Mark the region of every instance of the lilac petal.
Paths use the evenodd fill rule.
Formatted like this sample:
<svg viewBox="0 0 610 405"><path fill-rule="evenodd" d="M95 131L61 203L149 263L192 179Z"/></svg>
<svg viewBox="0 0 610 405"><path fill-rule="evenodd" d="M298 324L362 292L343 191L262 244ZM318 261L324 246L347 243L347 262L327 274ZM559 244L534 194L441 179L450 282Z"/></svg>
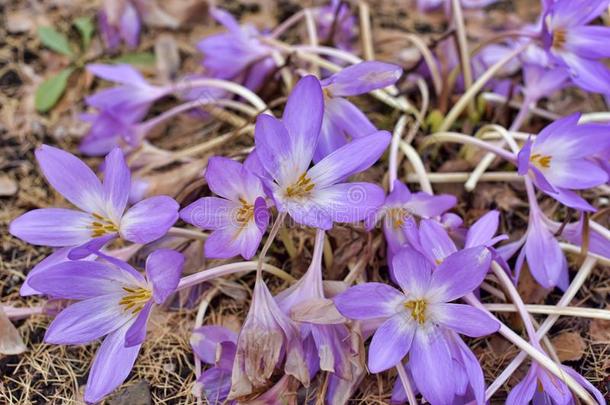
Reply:
<svg viewBox="0 0 610 405"><path fill-rule="evenodd" d="M583 58L572 54L565 53L561 56L569 67L572 74L572 81L577 85L583 89L592 92L604 94L610 94L610 70L601 62Z"/></svg>
<svg viewBox="0 0 610 405"><path fill-rule="evenodd" d="M230 31L237 34L241 34L241 29L239 24L235 18L228 12L220 8L216 7L212 7L210 10L210 14L217 22L221 24Z"/></svg>
<svg viewBox="0 0 610 405"><path fill-rule="evenodd" d="M349 176L367 169L375 163L381 156L387 147L391 139L391 135L386 131L379 131L362 138L356 139L327 156L308 171L308 175L316 187L323 188L345 179Z"/></svg>
<svg viewBox="0 0 610 405"><path fill-rule="evenodd" d="M581 211L591 212L595 212L596 208L594 207L581 197L574 191L562 188L557 188L553 193L546 193L558 201L567 206Z"/></svg>
<svg viewBox="0 0 610 405"><path fill-rule="evenodd" d="M203 390L203 395L207 404L214 405L220 405L224 404L229 394L231 386L231 368L227 369L219 367L212 367L202 373L196 383L201 386Z"/></svg>
<svg viewBox="0 0 610 405"><path fill-rule="evenodd" d="M307 168L310 162L305 162L306 158L301 155L297 154L289 136L286 128L282 122L271 116L266 114L262 114L258 116L255 127L255 135L256 153L258 160L265 169L269 176L282 184L289 184L296 180Z"/></svg>
<svg viewBox="0 0 610 405"><path fill-rule="evenodd" d="M240 252L241 256L247 260L251 259L255 255L264 233L264 227L262 230L254 221L250 221L246 226L242 227L239 234L240 248Z"/></svg>
<svg viewBox="0 0 610 405"><path fill-rule="evenodd" d="M112 82L128 85L148 85L147 81L144 78L132 65L128 64L107 65L105 64L87 64L87 71L88 71L96 76Z"/></svg>
<svg viewBox="0 0 610 405"><path fill-rule="evenodd" d="M69 260L43 267L31 273L28 282L30 286L41 293L57 298L68 299L86 299L116 293L122 293L122 286L132 284L135 280L120 269L99 262L87 261L72 261Z"/></svg>
<svg viewBox="0 0 610 405"><path fill-rule="evenodd" d="M45 335L45 341L49 343L60 344L82 344L90 342L118 329L131 319L131 313L125 311L120 307L119 302L124 293L114 293L84 300L71 305L58 314L48 328ZM36 288L40 290L41 284L33 284Z"/></svg>
<svg viewBox="0 0 610 405"><path fill-rule="evenodd" d="M537 381L536 374L532 367L528 372L521 382L514 387L513 387L506 400L506 405L520 405L529 403L533 398L537 388Z"/></svg>
<svg viewBox="0 0 610 405"><path fill-rule="evenodd" d="M405 299L404 295L394 288L385 284L375 282L371 282L354 286L333 298L333 300L339 312L347 318L359 320L385 317L386 318L396 314L400 306Z"/></svg>
<svg viewBox="0 0 610 405"><path fill-rule="evenodd" d="M201 229L209 229L213 230L225 227L230 224L240 206L239 204L225 199L214 197L203 197L192 203L180 211L180 217L183 221L196 226Z"/></svg>
<svg viewBox="0 0 610 405"><path fill-rule="evenodd" d="M455 206L457 202L457 197L450 195L441 195L433 196L424 192L419 192L414 194L406 206L409 211L414 214L421 217L435 217L440 215Z"/></svg>
<svg viewBox="0 0 610 405"><path fill-rule="evenodd" d="M554 236L537 215L533 213L524 248L531 274L544 288L551 288L557 285L561 273L567 273L568 269L567 261L563 252Z"/></svg>
<svg viewBox="0 0 610 405"><path fill-rule="evenodd" d="M447 341L443 335L436 327L429 331L418 330L413 340L410 352L409 362L415 384L426 400L432 404L451 404L455 393L454 372L454 367Z"/></svg>
<svg viewBox="0 0 610 405"><path fill-rule="evenodd" d="M84 258L92 254L97 254L106 244L112 240L116 239L118 237L118 233L113 233L98 237L93 239L83 244L72 249L67 257L71 260L79 260Z"/></svg>
<svg viewBox="0 0 610 405"><path fill-rule="evenodd" d="M361 110L349 101L342 98L332 98L326 101L324 113L332 123L343 131L349 136L353 138L358 138L372 134L378 130L375 127Z"/></svg>
<svg viewBox="0 0 610 405"><path fill-rule="evenodd" d="M443 303L434 305L434 312L439 315L438 322L447 327L459 333L472 337L481 337L498 331L500 327L500 323L483 311L468 305L460 304L451 304Z"/></svg>
<svg viewBox="0 0 610 405"><path fill-rule="evenodd" d="M333 185L329 187L319 190L315 190L312 197L316 203L325 208L325 210L330 216L334 222L349 223L357 222L364 219L372 213L376 211L378 207L382 205L385 197L384 189L374 184L353 182Z"/></svg>
<svg viewBox="0 0 610 405"><path fill-rule="evenodd" d="M121 36L129 48L136 48L139 42L140 24L140 19L136 9L130 2L127 2L124 10L120 20L120 32Z"/></svg>
<svg viewBox="0 0 610 405"><path fill-rule="evenodd" d="M122 215L125 210L129 196L129 192L131 185L131 174L123 156L123 153L120 148L114 148L106 157L105 162L104 179L103 186L105 199L107 202L107 208L106 212L113 221L119 222Z"/></svg>
<svg viewBox="0 0 610 405"><path fill-rule="evenodd" d="M533 142L530 135L525 143L519 152L517 157L518 167L518 174L522 176L526 175L529 169L530 165L529 163L533 144Z"/></svg>
<svg viewBox="0 0 610 405"><path fill-rule="evenodd" d="M229 329L215 325L205 325L194 330L191 336L190 341L191 346L196 355L205 363L213 365L217 364L218 359L219 345L226 343L237 344L237 334ZM222 353L220 355L222 358Z"/></svg>
<svg viewBox="0 0 610 405"><path fill-rule="evenodd" d="M573 369L567 366L561 365L561 369L573 378L593 395L600 405L604 405L605 401L603 394L585 378Z"/></svg>
<svg viewBox="0 0 610 405"><path fill-rule="evenodd" d="M327 111L327 107L329 102L328 100L326 103L324 116L317 145L313 157L314 163L317 163L331 153L343 146L348 142L347 136L339 125L331 120Z"/></svg>
<svg viewBox="0 0 610 405"><path fill-rule="evenodd" d="M403 183L399 179L394 180L392 191L388 195L386 200L386 204L390 205L406 203L406 202L410 201L413 195L407 186Z"/></svg>
<svg viewBox="0 0 610 405"><path fill-rule="evenodd" d="M147 302L144 306L139 312L135 319L127 331L125 335L125 347L132 347L137 345L141 345L144 341L146 336L146 329L147 323L151 310L153 306L153 300Z"/></svg>
<svg viewBox="0 0 610 405"><path fill-rule="evenodd" d="M55 247L74 246L86 242L92 238L92 232L90 228L93 218L88 214L76 210L57 208L45 208L31 211L24 214L12 221L9 228L9 232L13 235L31 244Z"/></svg>
<svg viewBox="0 0 610 405"><path fill-rule="evenodd" d="M450 255L439 266L433 274L430 288L437 291L438 298L445 302L449 302L461 297L471 292L480 285L488 271L491 263L491 252L485 247L475 247L464 249Z"/></svg>
<svg viewBox="0 0 610 405"><path fill-rule="evenodd" d="M499 223L499 212L495 210L492 210L480 218L472 225L468 231L465 243L465 247L471 247L483 245L488 245L490 240L491 240L497 231Z"/></svg>
<svg viewBox="0 0 610 405"><path fill-rule="evenodd" d="M463 341L459 336L452 334L453 338L451 341L453 344L454 352L453 357L463 366L466 373L477 405L485 405L485 383L482 369L478 360L470 348Z"/></svg>
<svg viewBox="0 0 610 405"><path fill-rule="evenodd" d="M136 359L141 346L140 345L129 347L125 347L125 335L129 325L128 323L121 328L111 333L105 338L94 359L89 375L84 396L85 401L89 403L95 403L101 400L121 384L123 383L131 371Z"/></svg>
<svg viewBox="0 0 610 405"><path fill-rule="evenodd" d="M424 253L428 259L438 264L442 263L446 257L454 253L457 249L454 242L452 241L444 227L436 221L432 219L424 219L420 222L419 235L420 243Z"/></svg>
<svg viewBox="0 0 610 405"><path fill-rule="evenodd" d="M323 200L320 204L316 199L312 198L302 201L296 201L290 200L281 202L276 198L276 204L280 212L287 212L294 221L299 224L325 230L331 229L333 225L332 211Z"/></svg>
<svg viewBox="0 0 610 405"><path fill-rule="evenodd" d="M415 297L422 297L428 291L432 275L434 268L428 259L415 250L409 247L404 247L392 258L392 271L398 283L404 292Z"/></svg>
<svg viewBox="0 0 610 405"><path fill-rule="evenodd" d="M606 7L608 2L605 0L581 0L576 3L569 0L563 0L561 1L555 1L552 7L552 23L554 27L560 26L573 28L572 27L580 25L585 25L602 14Z"/></svg>
<svg viewBox="0 0 610 405"><path fill-rule="evenodd" d="M417 329L414 321L406 317L404 313L400 313L393 316L383 323L379 329L375 332L369 348L368 366L371 373L376 373L384 371L392 367L401 362L410 349L415 333Z"/></svg>
<svg viewBox="0 0 610 405"><path fill-rule="evenodd" d="M162 304L177 288L182 271L185 258L182 254L174 250L168 249L157 249L147 257L145 266L147 278L152 284L153 290L153 298L156 304Z"/></svg>
<svg viewBox="0 0 610 405"><path fill-rule="evenodd" d="M93 171L83 162L75 156L57 148L46 145L43 145L36 150L35 154L39 164L46 178L53 187L69 201L76 206L85 211L102 213L100 209L104 207L103 200L103 192L101 183Z"/></svg>
<svg viewBox="0 0 610 405"><path fill-rule="evenodd" d="M566 160L560 160L552 161L551 167L543 172L545 177L550 183L559 188L576 189L586 189L602 185L608 181L608 174L594 162L582 159Z"/></svg>
<svg viewBox="0 0 610 405"><path fill-rule="evenodd" d="M28 274L26 279L23 283L20 289L20 296L26 296L42 294L38 290L34 289L29 283L29 279L39 272L42 272L46 269L50 267L68 260L68 253L70 252L70 248L60 248L55 251L37 264Z"/></svg>
<svg viewBox="0 0 610 405"><path fill-rule="evenodd" d="M351 363L350 359L351 355L349 348L345 344L350 338L349 332L346 326L342 325L316 325L311 327L311 331L315 344L316 348L315 352L319 358L319 368L326 371L333 373L340 378L347 379L351 379Z"/></svg>
<svg viewBox="0 0 610 405"><path fill-rule="evenodd" d="M139 243L148 243L157 239L165 235L171 226L175 223L178 218L178 212L179 206L171 197L165 196L155 196L141 201L136 204L127 210L121 221L120 230L121 237L132 242Z"/></svg>
<svg viewBox="0 0 610 405"><path fill-rule="evenodd" d="M209 159L205 177L208 183L210 190L216 194L229 200L237 202L244 191L243 183L241 173L243 165L238 162L229 158L219 157L213 157Z"/></svg>
<svg viewBox="0 0 610 405"><path fill-rule="evenodd" d="M260 243L264 231L261 231L254 221L250 221L246 226L228 226L214 231L207 239L205 245L205 256L211 258L230 258L240 254L247 260L253 257Z"/></svg>
<svg viewBox="0 0 610 405"><path fill-rule="evenodd" d="M402 68L392 64L374 61L366 61L348 67L330 77L324 81L325 88L334 96L353 96L366 93L392 85L399 79L402 74Z"/></svg>
<svg viewBox="0 0 610 405"><path fill-rule="evenodd" d="M315 76L309 75L301 79L295 86L288 98L283 115L282 120L286 127L292 143L295 156L298 156L303 165L299 167L299 174L304 173L312 159L315 148L317 144L324 111L324 104L322 90L319 81Z"/></svg>

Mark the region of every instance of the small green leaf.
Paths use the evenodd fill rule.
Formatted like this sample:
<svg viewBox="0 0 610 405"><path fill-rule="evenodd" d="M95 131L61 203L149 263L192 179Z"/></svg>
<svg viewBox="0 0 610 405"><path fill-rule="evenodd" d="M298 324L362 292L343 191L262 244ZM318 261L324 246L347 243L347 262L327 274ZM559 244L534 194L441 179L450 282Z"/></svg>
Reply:
<svg viewBox="0 0 610 405"><path fill-rule="evenodd" d="M38 35L42 43L47 47L55 51L68 56L73 56L73 52L68 41L67 37L63 34L57 31L51 27L40 27L38 30Z"/></svg>
<svg viewBox="0 0 610 405"><path fill-rule="evenodd" d="M138 53L130 53L124 54L112 60L112 62L117 63L125 63L135 65L144 66L148 66L155 65L155 54L148 52L140 52Z"/></svg>
<svg viewBox="0 0 610 405"><path fill-rule="evenodd" d="M56 104L63 94L64 92L69 78L74 69L72 68L66 68L56 75L49 78L42 83L37 89L35 97L35 107L40 112L47 112Z"/></svg>
<svg viewBox="0 0 610 405"><path fill-rule="evenodd" d="M73 23L79 32L83 43L83 47L85 50L89 47L95 28L91 18L86 16L84 17L80 17L75 19Z"/></svg>

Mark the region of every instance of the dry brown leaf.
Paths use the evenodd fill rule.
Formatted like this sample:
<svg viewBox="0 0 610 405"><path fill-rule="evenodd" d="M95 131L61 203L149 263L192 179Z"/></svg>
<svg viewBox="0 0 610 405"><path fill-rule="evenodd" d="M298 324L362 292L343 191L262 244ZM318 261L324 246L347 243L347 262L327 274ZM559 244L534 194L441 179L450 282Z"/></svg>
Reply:
<svg viewBox="0 0 610 405"><path fill-rule="evenodd" d="M22 353L27 349L18 331L5 313L0 305L0 354L10 355L14 355Z"/></svg>
<svg viewBox="0 0 610 405"><path fill-rule="evenodd" d="M532 276L529 270L527 263L524 263L523 267L521 271L520 277L517 288L524 302L528 304L538 304L542 303L548 294L549 294L550 290L544 289Z"/></svg>
<svg viewBox="0 0 610 405"><path fill-rule="evenodd" d="M595 319L590 322L589 331L591 339L596 343L610 343L610 321L603 320L599 319ZM606 306L606 310L610 310L610 305Z"/></svg>
<svg viewBox="0 0 610 405"><path fill-rule="evenodd" d="M586 344L578 332L564 332L550 340L555 348L560 361L576 361L581 359L585 352Z"/></svg>

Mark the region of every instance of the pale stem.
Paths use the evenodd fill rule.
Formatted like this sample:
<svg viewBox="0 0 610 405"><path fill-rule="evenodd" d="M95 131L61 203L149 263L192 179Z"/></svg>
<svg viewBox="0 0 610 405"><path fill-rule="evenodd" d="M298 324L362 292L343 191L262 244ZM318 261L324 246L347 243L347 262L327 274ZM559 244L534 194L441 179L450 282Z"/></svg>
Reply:
<svg viewBox="0 0 610 405"><path fill-rule="evenodd" d="M398 163L398 157L399 143L401 139L406 125L407 119L406 115L401 115L394 128L393 134L390 146L389 165L389 190L392 191L393 189L394 182L397 178Z"/></svg>
<svg viewBox="0 0 610 405"><path fill-rule="evenodd" d="M26 307L22 307L2 306L2 309L9 319L13 320L17 320L26 318L33 315L39 315L45 313L45 306Z"/></svg>
<svg viewBox="0 0 610 405"><path fill-rule="evenodd" d="M491 78L507 63L526 49L530 44L530 40L500 60L489 68L486 72L481 75L479 79L470 86L450 111L445 118L439 129L440 132L447 131L453 124L469 103Z"/></svg>
<svg viewBox="0 0 610 405"><path fill-rule="evenodd" d="M297 23L304 17L306 9L302 9L284 21L280 24L271 32L270 37L273 38L277 38L280 36Z"/></svg>
<svg viewBox="0 0 610 405"><path fill-rule="evenodd" d="M582 114L578 122L579 124L595 122L606 122L610 121L610 112L590 112L592 113L588 113Z"/></svg>
<svg viewBox="0 0 610 405"><path fill-rule="evenodd" d="M582 255L583 251L581 246L577 246L569 243L559 242L561 249L566 252L573 253L580 255ZM610 259L600 255L594 253L590 251L586 251L587 256L597 260L598 263L605 266L610 266Z"/></svg>
<svg viewBox="0 0 610 405"><path fill-rule="evenodd" d="M509 100L504 96L491 92L482 92L482 98L486 101L497 104L506 105L512 108L516 109L520 109L524 103L513 100ZM530 113L552 121L559 119L563 116L534 106L529 106Z"/></svg>
<svg viewBox="0 0 610 405"><path fill-rule="evenodd" d="M443 83L440 72L439 72L435 57L430 49L423 40L416 35L406 33L408 34L400 34L406 39L414 44L421 54L430 72L431 78L436 95L439 96L442 92Z"/></svg>
<svg viewBox="0 0 610 405"><path fill-rule="evenodd" d="M262 280L262 273L263 263L264 259L280 228L283 223L287 213L279 213L279 214L275 221L264 245L259 256L256 275L257 281Z"/></svg>
<svg viewBox="0 0 610 405"><path fill-rule="evenodd" d="M364 59L370 61L375 59L373 42L372 37L372 33L370 19L370 9L368 4L363 1L358 2L359 11L360 29Z"/></svg>
<svg viewBox="0 0 610 405"><path fill-rule="evenodd" d="M316 47L319 45L318 35L317 32L315 20L312 11L309 9L305 9L305 17L307 32L308 32L309 42L311 46ZM319 66L315 65L313 71L316 76L320 78Z"/></svg>
<svg viewBox="0 0 610 405"><path fill-rule="evenodd" d="M597 232L603 237L607 240L610 241L610 230L603 226L592 220L589 220L589 225L591 229Z"/></svg>
<svg viewBox="0 0 610 405"><path fill-rule="evenodd" d="M558 308L566 308L580 289L594 268L596 263L595 258L587 257L574 278L572 282L560 300L555 306ZM500 389L506 381L522 363L526 359L527 354L523 352L518 354L490 386L486 389L486 400L490 399L498 389ZM546 334L559 318L559 315L553 314L546 318L544 322L540 325L536 334L536 338L540 339Z"/></svg>
<svg viewBox="0 0 610 405"><path fill-rule="evenodd" d="M606 320L610 320L610 311L601 309L574 307L566 307L560 308L553 305L526 305L524 307L527 312L531 314L536 314L553 315L579 317ZM516 312L518 311L516 306L512 304L484 304L485 308L492 312Z"/></svg>
<svg viewBox="0 0 610 405"><path fill-rule="evenodd" d="M199 240L206 241L209 236L208 234L192 229L173 227L167 232L168 237L169 236L179 237L189 239Z"/></svg>
<svg viewBox="0 0 610 405"><path fill-rule="evenodd" d="M465 26L460 0L452 0L452 8L456 30L458 46L459 50L465 87L470 88L473 82L471 65L470 64L470 53L469 53ZM471 98L468 103L469 111L473 112L475 111L474 98Z"/></svg>
<svg viewBox="0 0 610 405"><path fill-rule="evenodd" d="M245 133L253 132L254 128L254 125L250 124L238 130L229 132L218 136L210 140L176 152L174 152L174 159L176 160L185 157L201 154L204 152L206 152L215 147L223 144L234 136L238 136Z"/></svg>
<svg viewBox="0 0 610 405"><path fill-rule="evenodd" d="M285 59L282 55L278 50L274 50L271 54L272 58L276 64L279 69L280 75L283 81L287 91L291 91L292 87L292 77L289 69L283 68L285 64Z"/></svg>
<svg viewBox="0 0 610 405"><path fill-rule="evenodd" d="M427 173L428 180L432 183L461 183L467 181L471 174L470 172L449 172L445 173ZM523 176L521 176L515 172L487 172L482 175L479 181L494 182L505 181L518 182L523 181ZM416 174L408 174L406 181L411 183L415 183L419 182L419 176Z"/></svg>
<svg viewBox="0 0 610 405"><path fill-rule="evenodd" d="M512 163L516 164L516 155L496 146L472 136L468 136L460 133L452 132L438 132L431 135L427 136L421 146L423 148L435 143L444 142L451 142L469 145L472 145L493 153Z"/></svg>
<svg viewBox="0 0 610 405"><path fill-rule="evenodd" d="M408 159L419 178L420 185L422 190L427 193L432 194L434 193L430 182L427 177L427 174L421 158L415 149L410 145L403 141L400 141L399 145L401 149Z"/></svg>
<svg viewBox="0 0 610 405"><path fill-rule="evenodd" d="M417 405L416 397L409 378L402 362L400 362L396 367L399 377L407 396L408 401L410 405Z"/></svg>

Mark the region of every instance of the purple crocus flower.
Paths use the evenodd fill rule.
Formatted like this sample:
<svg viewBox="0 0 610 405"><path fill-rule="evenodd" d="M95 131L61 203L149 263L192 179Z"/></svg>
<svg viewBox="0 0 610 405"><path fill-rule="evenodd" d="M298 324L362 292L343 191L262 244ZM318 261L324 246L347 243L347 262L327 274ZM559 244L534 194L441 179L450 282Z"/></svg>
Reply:
<svg viewBox="0 0 610 405"><path fill-rule="evenodd" d="M141 20L138 12L132 1L126 0L104 0L102 8L98 14L98 25L101 36L106 46L110 50L114 50L119 47L121 40L125 42L129 48L136 48L138 45L141 26Z"/></svg>
<svg viewBox="0 0 610 405"><path fill-rule="evenodd" d="M319 81L313 76L307 76L299 81L290 95L281 121L269 115L259 115L255 128L255 151L258 161L272 181L266 181L277 207L280 212L287 212L297 223L327 230L332 227L333 222L355 222L365 218L383 202L384 192L379 186L368 183L344 183L346 178L368 168L377 161L389 143L391 135L383 130L355 140L336 150L313 166L309 168L315 150L317 146L322 122L324 105L322 91Z"/></svg>
<svg viewBox="0 0 610 405"><path fill-rule="evenodd" d="M361 111L345 97L363 94L392 85L402 76L402 69L398 66L386 63L371 61L350 66L325 79L321 83L324 94L324 114L318 144L313 157L315 163L347 143L351 139L355 139L374 133L378 130Z"/></svg>
<svg viewBox="0 0 610 405"><path fill-rule="evenodd" d="M566 87L569 83L569 72L563 67L546 68L536 64L523 64L523 71L524 85L521 90L524 96L524 103L535 103L544 97L548 97L557 91Z"/></svg>
<svg viewBox="0 0 610 405"><path fill-rule="evenodd" d="M222 198L216 197L203 197L181 210L180 215L183 220L200 228L213 230L205 244L205 256L212 258L229 258L239 254L247 260L254 256L268 224L269 214L266 206L265 197L261 180L238 162L227 158L219 157L213 157L209 161L205 176L210 189Z"/></svg>
<svg viewBox="0 0 610 405"><path fill-rule="evenodd" d="M94 261L68 261L49 267L29 278L29 283L34 289L49 296L76 301L58 314L46 331L45 342L56 344L85 344L106 336L94 359L85 391L85 401L92 403L99 401L122 383L127 377L132 368L146 334L146 324L151 310L154 304L162 304L175 290L178 284L184 259L180 253L166 249L159 249L150 254L146 261L146 278L126 263L114 259L112 264Z"/></svg>
<svg viewBox="0 0 610 405"><path fill-rule="evenodd" d="M546 193L567 206L586 211L596 211L592 206L572 190L579 190L591 188L606 183L608 179L608 174L592 156L596 153L610 149L610 129L607 125L595 124L577 124L581 114L576 113L556 121L544 128L533 141L529 139L518 154L518 170L521 175L529 174L535 184Z"/></svg>
<svg viewBox="0 0 610 405"><path fill-rule="evenodd" d="M339 0L331 0L328 5L318 8L315 16L318 35L323 43L336 46L337 48L345 50L351 50L356 36L356 21L350 10L349 6L346 2Z"/></svg>
<svg viewBox="0 0 610 405"><path fill-rule="evenodd" d="M197 392L197 396L203 396L208 404L219 405L225 403L230 391L232 369L236 351L237 337L236 333L224 327L213 325L199 327L194 330L190 340L191 346L197 357L203 362L212 366L203 372L196 381L194 391Z"/></svg>
<svg viewBox="0 0 610 405"><path fill-rule="evenodd" d="M102 183L91 169L74 155L50 146L44 145L36 150L36 157L46 178L55 189L79 209L47 208L32 210L15 219L10 226L9 233L32 244L55 247L75 247L70 253L71 258L81 258L100 248L110 241L118 237L134 243L148 243L165 235L178 218L178 204L169 196L157 196L145 199L127 209L127 200L129 196L131 176L120 149L116 148L106 156L104 182Z"/></svg>
<svg viewBox="0 0 610 405"><path fill-rule="evenodd" d="M610 50L607 44L610 33L610 27L587 25L593 20L599 16L607 9L609 2L605 0L558 0L553 2L545 1L542 17L543 24L542 39L546 49L555 62L568 68L575 84L588 91L606 94L610 94L610 71L601 60L610 57Z"/></svg>
<svg viewBox="0 0 610 405"><path fill-rule="evenodd" d="M435 267L431 261L414 249L406 247L393 257L392 263L395 275L402 291L385 284L373 282L357 285L334 298L337 308L344 316L356 320L380 318L385 320L375 333L369 348L368 367L371 372L376 373L386 370L400 363L409 352L409 363L416 387L431 404L450 404L462 387L456 383L456 373L463 371L456 366L452 358L452 344L447 337L447 332L452 331L474 337L482 336L498 331L500 324L483 311L468 305L449 303L472 292L483 281L491 262L491 253L485 246L479 246L462 250L447 256L441 264Z"/></svg>
<svg viewBox="0 0 610 405"><path fill-rule="evenodd" d="M259 89L275 68L275 63L271 57L272 49L260 42L260 32L252 25L240 25L230 13L218 8L212 8L210 12L217 22L227 28L228 32L209 36L198 43L197 47L204 55L202 63L208 76L242 82L245 86L255 91Z"/></svg>

